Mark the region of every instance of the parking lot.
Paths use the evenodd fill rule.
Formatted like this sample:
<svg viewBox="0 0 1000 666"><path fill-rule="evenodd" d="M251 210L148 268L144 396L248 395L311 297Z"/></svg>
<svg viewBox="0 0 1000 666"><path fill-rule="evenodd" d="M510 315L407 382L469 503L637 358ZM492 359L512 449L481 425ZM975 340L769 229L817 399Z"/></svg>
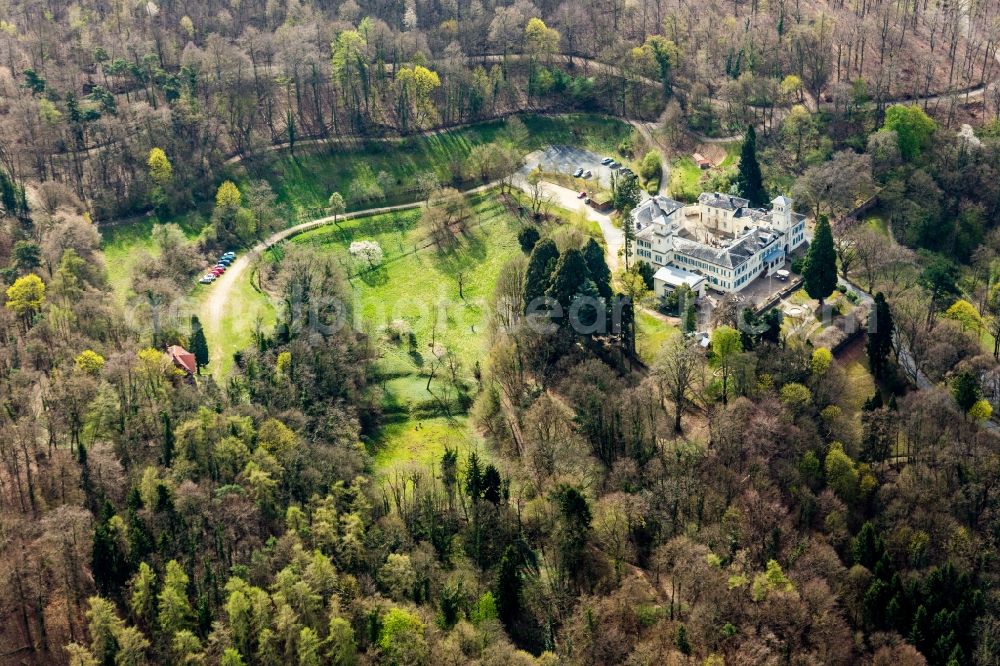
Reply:
<svg viewBox="0 0 1000 666"><path fill-rule="evenodd" d="M610 188L612 170L601 164L601 160L609 156L599 155L587 150L570 146L555 145L533 152L526 156L523 172L527 174L540 165L543 171L558 172L571 176L578 168L591 171L593 175L591 182L597 181L600 188Z"/></svg>

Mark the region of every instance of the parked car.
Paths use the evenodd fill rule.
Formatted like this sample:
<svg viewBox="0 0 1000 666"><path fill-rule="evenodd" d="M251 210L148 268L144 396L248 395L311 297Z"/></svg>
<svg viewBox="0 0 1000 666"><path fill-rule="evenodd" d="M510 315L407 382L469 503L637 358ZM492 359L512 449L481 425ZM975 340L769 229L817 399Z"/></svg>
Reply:
<svg viewBox="0 0 1000 666"><path fill-rule="evenodd" d="M602 165L607 166L613 163L614 161L611 157L607 157L600 161Z"/></svg>
<svg viewBox="0 0 1000 666"><path fill-rule="evenodd" d="M225 257L234 258L236 257L236 253L233 251L228 251L222 255Z"/></svg>
<svg viewBox="0 0 1000 666"><path fill-rule="evenodd" d="M577 197L579 199L584 199L587 195L585 191L580 191Z"/></svg>
<svg viewBox="0 0 1000 666"><path fill-rule="evenodd" d="M607 165L607 166L612 169L618 169L621 165L617 162L613 160Z"/></svg>
<svg viewBox="0 0 1000 666"><path fill-rule="evenodd" d="M220 276L224 273L224 269L220 268L214 268L209 271L209 274L215 275L216 277Z"/></svg>
<svg viewBox="0 0 1000 666"><path fill-rule="evenodd" d="M205 274L199 281L199 283L204 284L210 284L216 280L216 276L209 274Z"/></svg>
<svg viewBox="0 0 1000 666"><path fill-rule="evenodd" d="M219 264L224 264L222 265L229 266L232 262L233 260L229 257L223 256L218 261Z"/></svg>
<svg viewBox="0 0 1000 666"><path fill-rule="evenodd" d="M577 168L573 173L573 177L576 178L580 178L584 171L582 168Z"/></svg>
<svg viewBox="0 0 1000 666"><path fill-rule="evenodd" d="M589 179L593 176L592 171L588 170L586 171L585 171L582 177L585 179Z"/></svg>

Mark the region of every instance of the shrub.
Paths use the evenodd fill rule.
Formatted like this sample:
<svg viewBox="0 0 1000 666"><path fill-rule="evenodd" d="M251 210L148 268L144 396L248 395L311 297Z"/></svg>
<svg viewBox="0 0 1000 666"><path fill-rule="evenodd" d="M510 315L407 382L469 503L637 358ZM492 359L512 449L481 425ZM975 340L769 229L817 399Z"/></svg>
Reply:
<svg viewBox="0 0 1000 666"><path fill-rule="evenodd" d="M650 150L644 157L639 167L639 172L643 179L648 180L659 178L662 172L662 159L660 153L655 150Z"/></svg>
<svg viewBox="0 0 1000 666"><path fill-rule="evenodd" d="M812 398L811 393L807 387L798 383L789 383L782 387L780 394L781 401L791 409L796 412L804 411L812 402Z"/></svg>
<svg viewBox="0 0 1000 666"><path fill-rule="evenodd" d="M530 253L540 238L540 234L534 227L526 226L518 233L518 241L523 252Z"/></svg>
<svg viewBox="0 0 1000 666"><path fill-rule="evenodd" d="M618 152L624 155L633 156L633 152L635 145L635 141L636 137L634 129L627 138L622 139L618 146Z"/></svg>
<svg viewBox="0 0 1000 666"><path fill-rule="evenodd" d="M984 421L989 419L992 415L992 406L986 399L980 399L969 409L968 413L970 417L977 421Z"/></svg>
<svg viewBox="0 0 1000 666"><path fill-rule="evenodd" d="M832 355L829 349L822 347L818 347L813 351L811 362L811 372L815 375L824 375L829 368L832 362ZM789 383L785 388L794 385ZM782 394L784 397L784 388Z"/></svg>
<svg viewBox="0 0 1000 666"><path fill-rule="evenodd" d="M636 265L636 272L642 277L647 289L652 290L654 287L654 278L655 270L650 263L643 261L639 261Z"/></svg>
<svg viewBox="0 0 1000 666"><path fill-rule="evenodd" d="M391 322L387 328L387 333L390 340L397 343L401 342L405 336L409 336L411 332L410 323L403 319L396 319Z"/></svg>

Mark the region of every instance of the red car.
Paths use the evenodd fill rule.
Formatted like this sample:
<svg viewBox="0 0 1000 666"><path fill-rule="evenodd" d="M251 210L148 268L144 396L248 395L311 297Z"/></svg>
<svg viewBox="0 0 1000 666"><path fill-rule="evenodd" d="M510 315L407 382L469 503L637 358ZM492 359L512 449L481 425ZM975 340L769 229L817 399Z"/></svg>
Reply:
<svg viewBox="0 0 1000 666"><path fill-rule="evenodd" d="M213 275L220 276L225 272L224 269L218 268L214 268L208 273Z"/></svg>
<svg viewBox="0 0 1000 666"><path fill-rule="evenodd" d="M584 199L587 195L588 194L584 191L581 191L577 196L578 199Z"/></svg>

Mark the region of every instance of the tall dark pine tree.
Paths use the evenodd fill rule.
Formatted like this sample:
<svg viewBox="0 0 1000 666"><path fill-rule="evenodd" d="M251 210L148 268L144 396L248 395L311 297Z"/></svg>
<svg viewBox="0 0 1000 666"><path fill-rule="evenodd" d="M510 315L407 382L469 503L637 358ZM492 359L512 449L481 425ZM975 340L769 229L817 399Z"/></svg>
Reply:
<svg viewBox="0 0 1000 666"><path fill-rule="evenodd" d="M557 498L559 505L561 517L558 541L558 549L563 573L572 580L578 580L581 573L581 566L589 533L592 517L589 505L586 499L577 489L570 486L562 486L557 492Z"/></svg>
<svg viewBox="0 0 1000 666"><path fill-rule="evenodd" d="M209 350L203 329L197 316L193 315L191 318L191 335L190 339L191 351L195 357L196 367L199 374L202 368L208 365L209 361Z"/></svg>
<svg viewBox="0 0 1000 666"><path fill-rule="evenodd" d="M448 498L449 510L451 510L458 478L458 454L457 449L452 449L446 448L441 460L441 476Z"/></svg>
<svg viewBox="0 0 1000 666"><path fill-rule="evenodd" d="M475 502L482 498L483 490L483 478L477 454L474 451L469 454L465 485L467 495Z"/></svg>
<svg viewBox="0 0 1000 666"><path fill-rule="evenodd" d="M580 291L585 282L590 277L583 254L578 249L568 249L560 258L551 279L551 283L545 294L557 302L564 308L563 321L568 323L568 311L575 297Z"/></svg>
<svg viewBox="0 0 1000 666"><path fill-rule="evenodd" d="M126 555L121 548L114 528L110 526L110 521L114 515L114 509L106 499L101 508L100 515L95 524L91 556L91 570L98 592L105 596L114 596L119 592L124 584L129 573Z"/></svg>
<svg viewBox="0 0 1000 666"><path fill-rule="evenodd" d="M488 464L485 469L482 477L483 487L483 498L491 503L498 506L502 498L502 479L498 469L493 464Z"/></svg>
<svg viewBox="0 0 1000 666"><path fill-rule="evenodd" d="M530 311L533 306L537 308L537 299L541 298L549 287L551 278L559 258L559 252L554 242L550 239L544 239L536 244L531 253L525 275L523 291L523 299L526 313Z"/></svg>
<svg viewBox="0 0 1000 666"><path fill-rule="evenodd" d="M589 274L591 279L596 286L601 297L607 299L611 298L612 294L611 284L611 273L605 259L604 252L592 237L583 247L583 252Z"/></svg>
<svg viewBox="0 0 1000 666"><path fill-rule="evenodd" d="M813 240L807 254L803 276L805 288L809 296L818 300L821 308L826 298L833 292L837 285L836 256L830 225L826 216L820 216L817 222Z"/></svg>
<svg viewBox="0 0 1000 666"><path fill-rule="evenodd" d="M738 173L736 183L740 196L749 200L751 206L760 207L767 203L768 197L763 181L762 175L756 152L756 133L752 124L747 130L742 146Z"/></svg>
<svg viewBox="0 0 1000 666"><path fill-rule="evenodd" d="M501 620L509 630L520 614L522 579L520 573L520 558L514 546L507 545L498 568L494 593L497 604L497 611Z"/></svg>
<svg viewBox="0 0 1000 666"><path fill-rule="evenodd" d="M875 297L867 338L866 349L871 370L876 379L884 378L889 354L891 350L894 326L890 309L883 293L879 291Z"/></svg>
<svg viewBox="0 0 1000 666"><path fill-rule="evenodd" d="M160 413L163 429L163 438L161 452L161 462L165 467L169 467L172 463L175 441L175 437L171 418L168 412L164 411Z"/></svg>

